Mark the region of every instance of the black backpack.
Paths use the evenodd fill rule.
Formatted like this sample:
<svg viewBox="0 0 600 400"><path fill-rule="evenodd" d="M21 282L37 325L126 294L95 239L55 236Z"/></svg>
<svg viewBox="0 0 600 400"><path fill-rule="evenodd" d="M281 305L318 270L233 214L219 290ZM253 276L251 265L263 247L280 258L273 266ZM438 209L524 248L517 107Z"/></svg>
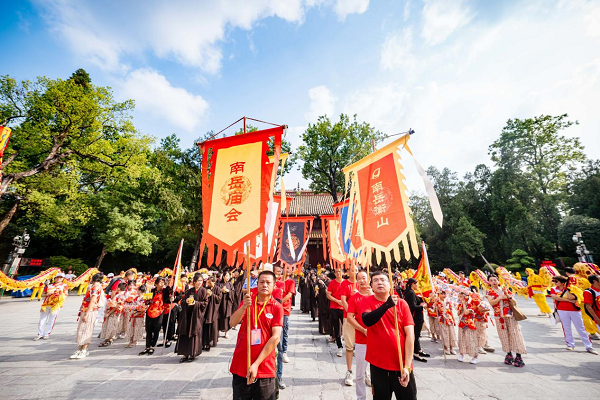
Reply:
<svg viewBox="0 0 600 400"><path fill-rule="evenodd" d="M592 295L592 307L596 313L600 316L599 310L597 309L596 300L596 295L595 291L589 288L584 290ZM589 311L585 305L583 305L583 308L588 316L594 320L594 318Z"/></svg>
<svg viewBox="0 0 600 400"><path fill-rule="evenodd" d="M115 282L120 281L120 283L124 282L126 281L122 278L118 276L119 277L114 277L109 283L107 287L106 287L104 291L106 295L110 295L111 291L111 289L115 283Z"/></svg>

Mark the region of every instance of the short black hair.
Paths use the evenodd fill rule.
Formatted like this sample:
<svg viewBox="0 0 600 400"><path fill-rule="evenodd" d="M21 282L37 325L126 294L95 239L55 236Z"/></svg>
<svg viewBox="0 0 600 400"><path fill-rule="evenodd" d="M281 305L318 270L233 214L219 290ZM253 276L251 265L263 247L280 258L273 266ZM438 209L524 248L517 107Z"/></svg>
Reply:
<svg viewBox="0 0 600 400"><path fill-rule="evenodd" d="M196 272L193 277L193 282L197 282L198 280L202 279L202 274L200 272Z"/></svg>
<svg viewBox="0 0 600 400"><path fill-rule="evenodd" d="M104 274L101 272L97 272L99 273L94 274L91 279L91 283L100 282L104 279Z"/></svg>
<svg viewBox="0 0 600 400"><path fill-rule="evenodd" d="M406 282L407 285L409 286L413 284L418 282L417 280L413 278L409 278Z"/></svg>
<svg viewBox="0 0 600 400"><path fill-rule="evenodd" d="M260 277L263 275L268 275L272 276L273 280L274 283L277 279L275 273L271 271L267 270L264 270L260 272L257 279L260 280Z"/></svg>
<svg viewBox="0 0 600 400"><path fill-rule="evenodd" d="M387 275L384 271L380 270L378 271L376 271L371 274L371 280L376 276L383 275L389 279L388 274Z"/></svg>
<svg viewBox="0 0 600 400"><path fill-rule="evenodd" d="M495 278L499 280L499 278L497 274L493 273L488 276L488 280L492 278Z"/></svg>
<svg viewBox="0 0 600 400"><path fill-rule="evenodd" d="M590 284L594 284L596 282L600 281L600 276L593 274L589 276L587 278L590 283Z"/></svg>
<svg viewBox="0 0 600 400"><path fill-rule="evenodd" d="M552 281L559 282L563 284L567 283L568 282L568 278L563 276L557 275L559 276L556 276L552 277Z"/></svg>
<svg viewBox="0 0 600 400"><path fill-rule="evenodd" d="M566 273L569 273L574 274L575 273L574 269L570 267L566 267L565 270Z"/></svg>
<svg viewBox="0 0 600 400"><path fill-rule="evenodd" d="M123 282L119 284L118 287L119 290L126 290L128 285L126 284L128 283Z"/></svg>

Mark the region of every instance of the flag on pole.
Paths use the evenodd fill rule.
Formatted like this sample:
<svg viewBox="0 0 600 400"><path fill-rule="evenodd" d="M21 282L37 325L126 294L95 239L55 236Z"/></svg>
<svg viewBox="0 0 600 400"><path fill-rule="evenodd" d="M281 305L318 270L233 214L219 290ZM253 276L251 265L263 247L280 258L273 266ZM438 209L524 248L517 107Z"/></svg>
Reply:
<svg viewBox="0 0 600 400"><path fill-rule="evenodd" d="M184 241L184 239L181 239L174 266L173 271L174 276L173 285L173 290L175 290L178 286L179 280L181 273L181 263L182 249Z"/></svg>
<svg viewBox="0 0 600 400"><path fill-rule="evenodd" d="M418 267L416 272L413 277L418 283L418 293L424 297L429 298L431 294L435 289L433 284L431 272L424 242L422 242L422 256Z"/></svg>

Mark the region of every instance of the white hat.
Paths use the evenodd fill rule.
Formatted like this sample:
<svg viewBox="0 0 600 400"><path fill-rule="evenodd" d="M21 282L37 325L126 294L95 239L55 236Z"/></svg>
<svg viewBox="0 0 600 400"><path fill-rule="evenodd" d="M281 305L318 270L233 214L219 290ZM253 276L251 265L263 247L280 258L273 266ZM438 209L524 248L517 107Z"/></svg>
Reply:
<svg viewBox="0 0 600 400"><path fill-rule="evenodd" d="M142 272L138 272L137 275L139 276L143 275Z"/></svg>
<svg viewBox="0 0 600 400"><path fill-rule="evenodd" d="M159 274L155 274L154 277L155 278L159 277Z"/></svg>
<svg viewBox="0 0 600 400"><path fill-rule="evenodd" d="M109 278L114 277L114 273L111 273L107 274L107 277Z"/></svg>
<svg viewBox="0 0 600 400"><path fill-rule="evenodd" d="M207 280L209 276L207 275L209 274L203 273L202 274L202 278L203 280Z"/></svg>
<svg viewBox="0 0 600 400"><path fill-rule="evenodd" d="M59 273L54 277L60 277L65 278L65 274L61 272Z"/></svg>
<svg viewBox="0 0 600 400"><path fill-rule="evenodd" d="M446 276L444 272L440 272L439 275L439 276L444 277Z"/></svg>
<svg viewBox="0 0 600 400"><path fill-rule="evenodd" d="M263 271L267 271L274 272L273 269L273 264L269 263L265 263L264 265L263 263L263 267L262 269Z"/></svg>

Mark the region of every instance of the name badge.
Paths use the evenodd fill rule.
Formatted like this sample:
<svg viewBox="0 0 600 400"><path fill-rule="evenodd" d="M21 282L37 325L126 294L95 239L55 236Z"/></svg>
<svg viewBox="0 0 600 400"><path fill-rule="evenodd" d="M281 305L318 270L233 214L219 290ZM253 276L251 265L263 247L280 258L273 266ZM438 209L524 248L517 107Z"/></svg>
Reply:
<svg viewBox="0 0 600 400"><path fill-rule="evenodd" d="M261 343L261 329L252 329L251 332L251 337L250 339L251 345L260 345Z"/></svg>
<svg viewBox="0 0 600 400"><path fill-rule="evenodd" d="M270 313L266 313L265 316L266 318L271 319L273 318L273 315Z"/></svg>

